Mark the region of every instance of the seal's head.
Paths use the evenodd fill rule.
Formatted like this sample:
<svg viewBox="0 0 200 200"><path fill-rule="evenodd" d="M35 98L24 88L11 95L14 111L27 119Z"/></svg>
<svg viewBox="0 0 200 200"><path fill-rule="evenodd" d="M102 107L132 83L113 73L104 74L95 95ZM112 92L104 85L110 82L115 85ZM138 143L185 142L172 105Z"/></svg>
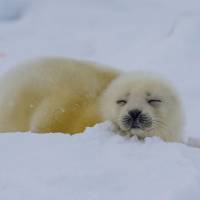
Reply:
<svg viewBox="0 0 200 200"><path fill-rule="evenodd" d="M181 141L181 127L182 125L181 108L178 96L172 86L167 82L156 76L140 73L132 73L126 74L120 76L111 83L105 91L103 95L101 104L102 114L105 120L111 120L121 131L122 135L133 136L138 136L138 138L144 138L150 136L157 136L167 141Z"/></svg>

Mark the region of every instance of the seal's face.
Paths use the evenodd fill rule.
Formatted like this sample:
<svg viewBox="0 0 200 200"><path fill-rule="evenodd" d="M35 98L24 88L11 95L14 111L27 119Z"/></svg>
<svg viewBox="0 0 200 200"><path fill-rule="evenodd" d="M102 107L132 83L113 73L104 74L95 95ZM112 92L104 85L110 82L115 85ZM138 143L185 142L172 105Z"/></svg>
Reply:
<svg viewBox="0 0 200 200"><path fill-rule="evenodd" d="M159 128L159 126L164 126L164 123L162 119L163 112L163 108L166 109L166 98L161 95L160 92L156 94L151 94L148 90L143 90L139 91L134 89L130 91L125 95L120 97L115 101L116 105L116 113L118 117L117 117L115 122L119 127L122 131L131 136L136 135L141 138L148 135L152 131Z"/></svg>
<svg viewBox="0 0 200 200"><path fill-rule="evenodd" d="M139 138L143 138L149 136L159 136L165 139L165 135L170 135L172 131L181 131L178 130L181 121L180 116L180 105L175 93L169 85L159 79L153 77L145 76L132 77L131 75L127 75L114 81L105 93L104 100L105 105L104 115L114 123L121 130L123 135L132 136L136 135Z"/></svg>

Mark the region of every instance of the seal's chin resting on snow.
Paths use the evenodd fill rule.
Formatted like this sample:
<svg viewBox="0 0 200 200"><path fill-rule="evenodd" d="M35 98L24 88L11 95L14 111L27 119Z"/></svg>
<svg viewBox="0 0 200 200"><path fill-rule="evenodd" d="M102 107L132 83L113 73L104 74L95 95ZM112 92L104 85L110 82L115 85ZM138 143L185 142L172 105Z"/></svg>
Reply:
<svg viewBox="0 0 200 200"><path fill-rule="evenodd" d="M137 136L142 139L144 138L144 133L152 131L155 127L156 126L152 123L157 123L151 119L153 118L147 114L144 113L140 110L135 109L128 112L128 114L123 117L122 117L120 125L120 129L123 130L123 133L128 135L129 136Z"/></svg>
<svg viewBox="0 0 200 200"><path fill-rule="evenodd" d="M154 120L151 114L143 113L143 111L141 110L135 109L130 111L129 110L128 114L123 117L122 118L120 122L119 127L122 131L122 135L132 136L136 136L140 139L143 139L148 136L152 136L155 135L154 131L157 131L158 128L164 126L164 122L161 121L155 118ZM157 102L161 103L161 101L159 100L150 100L153 102Z"/></svg>
<svg viewBox="0 0 200 200"><path fill-rule="evenodd" d="M131 136L136 136L141 139L151 136L157 136L167 141L182 141L182 120L180 103L176 93L172 87L168 82L164 81L157 77L150 75L138 73L131 73L133 74L124 75L120 77L111 83L110 87L104 93L102 106L103 116L108 119L111 119L116 126L120 129L122 135Z"/></svg>

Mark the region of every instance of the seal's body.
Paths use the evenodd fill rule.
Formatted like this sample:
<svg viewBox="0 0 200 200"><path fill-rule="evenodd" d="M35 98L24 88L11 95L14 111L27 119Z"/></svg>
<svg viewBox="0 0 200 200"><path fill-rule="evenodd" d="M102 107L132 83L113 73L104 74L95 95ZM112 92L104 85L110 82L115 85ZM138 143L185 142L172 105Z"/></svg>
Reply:
<svg viewBox="0 0 200 200"><path fill-rule="evenodd" d="M107 67L89 62L60 58L45 58L25 63L18 66L3 76L0 80L0 132L30 131L40 133L57 132L70 133L70 134L83 132L85 128L107 120L111 120L115 126L119 129L122 135L134 136L135 135L141 138L152 136L157 136L167 141L181 141L182 135L181 136L182 121L180 101L172 86L168 82L164 81L159 77L142 73L123 73Z"/></svg>
<svg viewBox="0 0 200 200"><path fill-rule="evenodd" d="M108 84L119 74L114 70L99 67L93 63L68 59L55 58L49 59L47 58L25 63L16 67L3 76L0 82L0 131L3 132L26 131L41 132L52 132L75 133L82 132L87 127L102 121L102 118L99 113L99 97Z"/></svg>

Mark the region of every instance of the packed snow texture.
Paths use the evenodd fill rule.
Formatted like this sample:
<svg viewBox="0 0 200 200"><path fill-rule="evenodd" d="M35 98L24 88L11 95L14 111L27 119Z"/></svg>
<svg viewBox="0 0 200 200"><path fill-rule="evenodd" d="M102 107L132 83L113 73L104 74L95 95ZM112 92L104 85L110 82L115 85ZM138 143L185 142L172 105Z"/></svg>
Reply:
<svg viewBox="0 0 200 200"><path fill-rule="evenodd" d="M200 138L199 118L200 108L200 88L199 69L200 59L199 53L200 45L200 2L196 0L75 0L0 0L0 72L3 73L18 62L34 57L51 56L60 56L87 59L113 66L125 71L136 70L147 70L162 74L176 86L182 99L185 116L185 136ZM187 145L174 143L166 143L157 138L148 138L144 141L139 141L135 138L127 139L115 134L110 123L106 122L87 129L83 134L73 136L61 134L46 134L42 135L30 133L0 134L0 156L1 160L0 173L0 200L36 200L62 200L66 199L73 200L147 200L200 200L200 149L188 147Z"/></svg>

